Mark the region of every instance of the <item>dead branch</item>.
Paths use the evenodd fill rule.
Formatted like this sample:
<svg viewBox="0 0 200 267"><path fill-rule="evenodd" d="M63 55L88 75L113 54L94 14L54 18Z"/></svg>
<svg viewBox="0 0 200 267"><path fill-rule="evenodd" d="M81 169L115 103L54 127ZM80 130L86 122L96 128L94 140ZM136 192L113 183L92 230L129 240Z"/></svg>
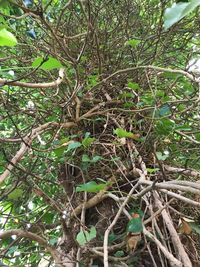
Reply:
<svg viewBox="0 0 200 267"><path fill-rule="evenodd" d="M161 213L164 222L170 234L173 244L174 247L178 255L177 255L183 264L184 267L192 267L192 264L186 252L175 229L170 216L166 210L167 209L163 209ZM154 192L154 196L155 202L158 208L163 208L163 206L159 197L158 193Z"/></svg>
<svg viewBox="0 0 200 267"><path fill-rule="evenodd" d="M155 243L163 253L165 256L169 261L171 265L171 267L183 267L183 264L172 255L162 244L155 236L148 231L147 231L145 227L143 229L144 236L145 235L153 241L155 242Z"/></svg>

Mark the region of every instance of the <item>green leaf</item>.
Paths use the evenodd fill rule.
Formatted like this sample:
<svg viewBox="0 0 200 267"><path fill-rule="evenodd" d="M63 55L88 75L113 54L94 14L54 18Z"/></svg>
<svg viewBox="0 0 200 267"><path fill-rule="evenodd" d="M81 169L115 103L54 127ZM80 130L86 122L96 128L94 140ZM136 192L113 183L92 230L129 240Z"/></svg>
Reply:
<svg viewBox="0 0 200 267"><path fill-rule="evenodd" d="M62 157L66 148L65 146L60 146L62 147L59 147L55 149L54 150L55 155L59 158Z"/></svg>
<svg viewBox="0 0 200 267"><path fill-rule="evenodd" d="M157 173L155 172L159 171L159 168L147 168L147 172L151 174L153 173Z"/></svg>
<svg viewBox="0 0 200 267"><path fill-rule="evenodd" d="M9 8L9 3L10 5L11 0L0 0L0 9L4 9L3 10L7 8Z"/></svg>
<svg viewBox="0 0 200 267"><path fill-rule="evenodd" d="M175 128L175 130L190 131L192 131L192 126L191 128L189 124L185 124L183 125L177 125Z"/></svg>
<svg viewBox="0 0 200 267"><path fill-rule="evenodd" d="M89 75L88 78L87 82L88 84L87 88L88 90L93 87L98 83L98 76L96 75Z"/></svg>
<svg viewBox="0 0 200 267"><path fill-rule="evenodd" d="M120 251L115 251L117 252L113 255L116 257L123 257L125 254L123 250L118 250Z"/></svg>
<svg viewBox="0 0 200 267"><path fill-rule="evenodd" d="M120 99L125 98L133 98L136 96L132 93L128 92L123 92L123 93L119 95L119 97Z"/></svg>
<svg viewBox="0 0 200 267"><path fill-rule="evenodd" d="M133 102L128 102L126 101L123 105L124 108L128 108L129 109L135 106L135 103Z"/></svg>
<svg viewBox="0 0 200 267"><path fill-rule="evenodd" d="M89 181L91 182L88 182L84 184L82 184L76 187L76 192L88 192L95 193L100 191L101 190L105 189L108 184L109 183L102 183L98 184L94 181Z"/></svg>
<svg viewBox="0 0 200 267"><path fill-rule="evenodd" d="M161 74L161 77L164 77L170 79L176 79L181 76L180 75L180 74L168 72L165 72Z"/></svg>
<svg viewBox="0 0 200 267"><path fill-rule="evenodd" d="M198 134L195 134L195 139L198 141L200 141L200 133L196 133Z"/></svg>
<svg viewBox="0 0 200 267"><path fill-rule="evenodd" d="M37 58L33 61L32 66L33 67L38 68L36 67L40 66L40 68L44 70L49 70L56 69L62 67L62 64L56 59L52 57L49 57L47 61L45 61L41 66L39 65L45 60L41 57L39 58Z"/></svg>
<svg viewBox="0 0 200 267"><path fill-rule="evenodd" d="M115 135L116 134L119 138L124 138L122 137L129 138L133 138L131 139L137 140L138 138L139 137L135 134L131 132L127 132L127 131L121 128L117 128L113 131Z"/></svg>
<svg viewBox="0 0 200 267"><path fill-rule="evenodd" d="M1 175L4 171L5 170L3 166L0 165L0 173Z"/></svg>
<svg viewBox="0 0 200 267"><path fill-rule="evenodd" d="M82 246L96 237L96 229L93 225L89 231L85 231L83 230L78 233L76 237L76 239L79 244L80 245Z"/></svg>
<svg viewBox="0 0 200 267"><path fill-rule="evenodd" d="M165 118L163 118L159 120L156 125L156 130L158 134L163 135L170 135L168 134L173 133L175 126L175 122L172 120Z"/></svg>
<svg viewBox="0 0 200 267"><path fill-rule="evenodd" d="M158 159L159 160L163 161L169 157L169 154L164 154L161 152L156 152L156 155Z"/></svg>
<svg viewBox="0 0 200 267"><path fill-rule="evenodd" d="M138 83L132 82L128 82L127 86L132 89L134 90L138 90L140 88Z"/></svg>
<svg viewBox="0 0 200 267"><path fill-rule="evenodd" d="M111 232L108 237L108 242L110 246L114 241L115 241L119 238L118 237L115 233Z"/></svg>
<svg viewBox="0 0 200 267"><path fill-rule="evenodd" d="M96 139L88 136L86 136L82 141L82 145L85 147L89 147L95 140Z"/></svg>
<svg viewBox="0 0 200 267"><path fill-rule="evenodd" d="M15 200L19 198L23 197L23 190L19 188L17 188L9 194L8 195L8 199Z"/></svg>
<svg viewBox="0 0 200 267"><path fill-rule="evenodd" d="M75 142L71 143L68 145L67 152L72 151L70 150L74 150L82 146L83 145L79 142Z"/></svg>
<svg viewBox="0 0 200 267"><path fill-rule="evenodd" d="M48 212L44 214L41 219L43 220L41 221L45 223L48 224L52 223L55 217L55 215L53 213L49 212Z"/></svg>
<svg viewBox="0 0 200 267"><path fill-rule="evenodd" d="M129 45L134 48L141 42L141 40L135 39L131 39L129 40L124 44Z"/></svg>
<svg viewBox="0 0 200 267"><path fill-rule="evenodd" d="M133 218L129 221L129 222L127 226L127 232L132 233L141 233L143 230L142 220L140 216Z"/></svg>
<svg viewBox="0 0 200 267"><path fill-rule="evenodd" d="M82 162L91 162L91 160L87 154L83 154L82 157Z"/></svg>
<svg viewBox="0 0 200 267"><path fill-rule="evenodd" d="M17 44L17 40L13 34L5 29L6 28L4 28L0 30L0 46L9 46L11 47L16 45Z"/></svg>

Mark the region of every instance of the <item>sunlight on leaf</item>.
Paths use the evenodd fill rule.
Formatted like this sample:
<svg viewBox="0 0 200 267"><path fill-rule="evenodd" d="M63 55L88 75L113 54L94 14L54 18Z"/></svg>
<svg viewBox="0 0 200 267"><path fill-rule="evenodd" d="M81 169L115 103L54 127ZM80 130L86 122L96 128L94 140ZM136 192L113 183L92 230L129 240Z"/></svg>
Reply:
<svg viewBox="0 0 200 267"><path fill-rule="evenodd" d="M116 128L113 132L120 138L130 138L136 140L138 140L140 136L139 134L135 134L131 132L127 132L127 131L121 128Z"/></svg>
<svg viewBox="0 0 200 267"><path fill-rule="evenodd" d="M82 184L76 187L76 192L88 192L95 193L100 191L104 189L105 189L108 184L109 183L102 183L98 184L94 181L89 181L91 182L88 182L84 184Z"/></svg>
<svg viewBox="0 0 200 267"><path fill-rule="evenodd" d="M132 89L134 90L138 90L139 88L139 84L134 82L128 82L127 86Z"/></svg>
<svg viewBox="0 0 200 267"><path fill-rule="evenodd" d="M49 57L48 60L43 63L40 67L41 69L48 70L56 69L62 67L62 64L56 59L52 57ZM37 68L43 61L44 60L41 56L40 58L37 58L33 61L32 66L33 67Z"/></svg>
<svg viewBox="0 0 200 267"><path fill-rule="evenodd" d="M159 170L159 168L146 168L148 173L152 174L158 172Z"/></svg>
<svg viewBox="0 0 200 267"><path fill-rule="evenodd" d="M124 44L129 45L134 48L138 45L141 41L137 39L133 39L129 40Z"/></svg>
<svg viewBox="0 0 200 267"><path fill-rule="evenodd" d="M0 46L9 46L11 47L17 45L17 40L13 34L5 29L6 28L4 28L0 30Z"/></svg>
<svg viewBox="0 0 200 267"><path fill-rule="evenodd" d="M82 145L85 147L89 147L95 140L96 139L91 137L87 136L89 137L85 137L82 142Z"/></svg>

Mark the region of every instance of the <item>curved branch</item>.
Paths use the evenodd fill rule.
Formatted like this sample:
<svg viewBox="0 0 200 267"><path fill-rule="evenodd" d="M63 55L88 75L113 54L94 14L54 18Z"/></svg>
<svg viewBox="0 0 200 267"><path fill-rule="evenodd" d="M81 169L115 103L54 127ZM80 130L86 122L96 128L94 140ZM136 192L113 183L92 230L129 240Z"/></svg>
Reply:
<svg viewBox="0 0 200 267"><path fill-rule="evenodd" d="M189 136L186 134L180 131L176 130L175 131L176 133L184 137L192 142L196 144L200 144L200 141L198 141L194 139L190 136Z"/></svg>
<svg viewBox="0 0 200 267"><path fill-rule="evenodd" d="M59 262L59 257L58 253L55 248L50 245L46 240L38 235L24 230L16 229L12 229L10 230L4 231L0 233L0 239L4 239L13 236L11 235L16 235L16 236L29 239L33 241L35 241L40 245L46 248L46 249L51 255L56 262Z"/></svg>
<svg viewBox="0 0 200 267"><path fill-rule="evenodd" d="M50 128L60 127L65 128L70 128L75 126L77 125L73 122L68 122L60 124L56 122L49 122L36 128L32 130L32 132L27 135L23 140L23 142L20 148L13 158L12 158L5 171L0 176L0 184L8 177L11 171L14 167L22 158L27 151L29 149L32 142L38 135L47 130Z"/></svg>
<svg viewBox="0 0 200 267"><path fill-rule="evenodd" d="M194 188L194 187L190 186L187 184L183 185L185 184L180 185L182 184L171 183L169 182L170 181L166 182L155 183L151 181L143 181L140 183L147 185L152 185L152 189L154 187L160 189L174 190L178 190L184 192L189 192L191 193L200 195L200 190L200 186L198 183L197 186L198 188ZM194 185L195 186L195 182Z"/></svg>
<svg viewBox="0 0 200 267"><path fill-rule="evenodd" d="M132 72L141 69L151 69L160 72L168 72L182 75L186 77L192 81L195 82L199 83L199 80L194 76L188 72L183 70L172 69L168 68L164 68L156 66L150 65L146 65L148 66L138 66L124 69L120 70L117 71L113 73L107 77L105 78L90 89L91 91L98 87L102 84L106 82L116 76L119 75L126 73Z"/></svg>
<svg viewBox="0 0 200 267"><path fill-rule="evenodd" d="M54 81L46 83L30 83L15 81L9 81L5 79L0 79L0 87L1 87L8 84L14 86L24 87L29 88L44 88L55 87L57 86L63 81L64 77L64 68L61 68L59 71L59 77Z"/></svg>
<svg viewBox="0 0 200 267"><path fill-rule="evenodd" d="M80 204L74 209L72 213L72 217L78 216L81 212L83 208L88 209L95 206L101 202L106 198L108 197L107 192L107 191L115 181L115 177L111 177L108 181L108 185L104 189L97 193L94 197L90 198L87 202L84 202Z"/></svg>

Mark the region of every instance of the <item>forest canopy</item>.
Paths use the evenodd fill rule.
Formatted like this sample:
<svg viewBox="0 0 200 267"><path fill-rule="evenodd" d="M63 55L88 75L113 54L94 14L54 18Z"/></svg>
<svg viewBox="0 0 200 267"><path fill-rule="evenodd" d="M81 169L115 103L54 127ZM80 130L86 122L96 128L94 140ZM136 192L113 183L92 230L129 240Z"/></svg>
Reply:
<svg viewBox="0 0 200 267"><path fill-rule="evenodd" d="M23 0L0 0L0 266L31 267L106 267L110 266L151 267L198 267L200 260L199 224L200 186L200 31L199 0L184 1L158 0Z"/></svg>

